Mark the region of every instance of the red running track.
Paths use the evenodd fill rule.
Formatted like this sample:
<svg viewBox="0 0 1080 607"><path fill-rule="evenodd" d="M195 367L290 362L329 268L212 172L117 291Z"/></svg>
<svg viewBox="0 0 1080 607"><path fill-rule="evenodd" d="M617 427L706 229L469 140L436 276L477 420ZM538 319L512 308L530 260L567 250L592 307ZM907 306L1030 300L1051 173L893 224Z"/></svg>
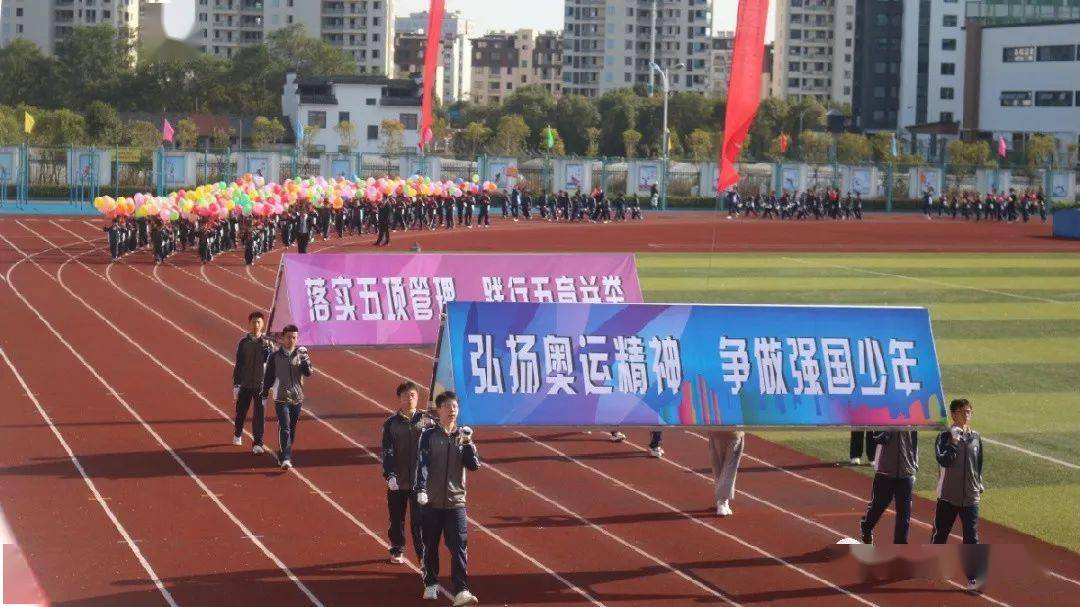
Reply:
<svg viewBox="0 0 1080 607"><path fill-rule="evenodd" d="M380 425L394 401L391 390L404 377L427 380L431 363L429 350L319 352L298 437L295 470L281 473L273 459L231 446L229 367L243 320L252 308L267 306L280 248L248 269L233 252L201 267L189 251L156 268L144 250L110 264L99 227L81 219L0 219L0 302L8 330L0 334L0 388L8 396L0 436L0 503L46 593L59 605L419 605L422 588L414 569L386 564L384 485L378 467ZM943 581L911 580L886 584L862 584L852 564L825 549L854 531L869 485L864 477L752 436L743 465L733 518L720 520L711 514L712 490L703 440L693 433L668 432L664 461L646 458L637 432L626 445L609 444L602 434L487 431L478 437L484 469L470 476L470 584L484 604L527 605L1014 605L1052 605L1076 593L1079 555L985 522L981 534L990 543L1023 545L1041 567L1031 566L1020 553L995 554L985 595L970 595ZM647 245L693 244L714 230L728 240L752 234L762 248L783 244L771 231L785 229L790 247L806 249L808 233L857 241L865 231L880 247L931 249L948 236L980 230L967 246L1072 250L1073 244L1047 239L1041 225L942 226L945 222L877 217L859 225L734 221L674 213L631 226L502 224L488 230L396 235L396 250L420 241L426 250L654 250ZM926 538L933 505L918 499L912 537ZM314 249L368 249L366 239L320 242ZM277 442L272 411L267 424L267 444ZM917 229L925 241L906 236Z"/></svg>

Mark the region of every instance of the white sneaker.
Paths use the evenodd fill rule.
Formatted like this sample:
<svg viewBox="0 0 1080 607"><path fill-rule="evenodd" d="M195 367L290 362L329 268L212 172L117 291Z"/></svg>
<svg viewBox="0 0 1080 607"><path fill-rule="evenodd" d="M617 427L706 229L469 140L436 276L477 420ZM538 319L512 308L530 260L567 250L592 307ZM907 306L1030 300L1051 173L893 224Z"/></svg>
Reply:
<svg viewBox="0 0 1080 607"><path fill-rule="evenodd" d="M473 605L478 604L478 598L472 594L469 590L463 590L455 596L453 603L453 607L459 607L467 605Z"/></svg>
<svg viewBox="0 0 1080 607"><path fill-rule="evenodd" d="M857 457L855 458L851 458L850 460L850 464L854 466L862 465L861 464L861 458Z"/></svg>
<svg viewBox="0 0 1080 607"><path fill-rule="evenodd" d="M242 436L234 436L232 439L232 445L233 445L237 446L242 445Z"/></svg>
<svg viewBox="0 0 1080 607"><path fill-rule="evenodd" d="M610 435L610 441L618 443L623 442L626 438L625 434L619 432L615 432Z"/></svg>
<svg viewBox="0 0 1080 607"><path fill-rule="evenodd" d="M426 586L423 593L422 598L428 600L436 600L440 597L438 592L439 588L437 585Z"/></svg>
<svg viewBox="0 0 1080 607"><path fill-rule="evenodd" d="M281 466L282 469L289 469L293 467L293 465L290 459L286 459L282 461Z"/></svg>
<svg viewBox="0 0 1080 607"><path fill-rule="evenodd" d="M390 563L395 564L402 564L406 561L402 553L397 555L392 555L390 559Z"/></svg>
<svg viewBox="0 0 1080 607"><path fill-rule="evenodd" d="M664 449L660 446L654 447L656 448L650 447L649 450L649 456L653 458L661 458L664 454Z"/></svg>
<svg viewBox="0 0 1080 607"><path fill-rule="evenodd" d="M717 502L717 515L722 517L731 516L733 513L730 507L728 500L722 500Z"/></svg>
<svg viewBox="0 0 1080 607"><path fill-rule="evenodd" d="M259 455L264 454L265 450L264 446L260 445L254 445L253 448L253 452L255 455Z"/></svg>

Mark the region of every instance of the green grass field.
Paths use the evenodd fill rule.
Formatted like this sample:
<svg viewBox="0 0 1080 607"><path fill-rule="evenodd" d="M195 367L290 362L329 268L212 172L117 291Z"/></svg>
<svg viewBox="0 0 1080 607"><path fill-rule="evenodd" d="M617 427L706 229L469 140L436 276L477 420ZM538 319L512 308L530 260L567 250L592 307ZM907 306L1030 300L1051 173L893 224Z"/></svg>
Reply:
<svg viewBox="0 0 1080 607"><path fill-rule="evenodd" d="M987 438L1074 465L1064 465L986 441L985 481L988 487L980 510L983 517L1080 552L1080 471L1074 467L1080 464L1080 254L794 254L638 254L637 260L647 302L662 302L890 305L919 305L930 309L947 399L964 396L976 405L973 426ZM848 433L835 431L767 431L763 436L828 461L847 461ZM920 440L920 471L917 488L921 496L932 497L938 472L929 435ZM869 476L869 467L858 468Z"/></svg>

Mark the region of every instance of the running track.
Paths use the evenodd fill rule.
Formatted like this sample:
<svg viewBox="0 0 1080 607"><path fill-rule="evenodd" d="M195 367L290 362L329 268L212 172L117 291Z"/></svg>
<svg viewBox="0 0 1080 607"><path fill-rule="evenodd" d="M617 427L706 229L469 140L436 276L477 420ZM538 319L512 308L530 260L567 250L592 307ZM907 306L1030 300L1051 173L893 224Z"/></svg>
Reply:
<svg viewBox="0 0 1080 607"><path fill-rule="evenodd" d="M394 403L392 388L406 376L426 385L431 363L429 350L318 351L292 472L279 471L273 458L228 445L232 407L229 368L246 313L269 303L280 247L249 269L234 252L201 267L189 251L156 268L145 250L110 264L98 225L81 219L0 219L0 304L6 322L0 336L0 389L7 398L0 434L0 503L46 593L58 604L87 606L148 605L419 605L421 586L414 569L386 564L384 487L377 460L381 423ZM704 441L693 433L668 432L664 461L644 457L644 433L635 432L624 445L609 444L603 435L545 431L526 433L486 430L477 436L484 468L470 477L470 585L484 604L531 605L995 605L1032 606L1063 604L1080 589L1080 556L999 526L982 523L984 542L1025 545L1032 561L1017 553L995 554L986 593L971 596L946 581L912 580L881 585L862 584L850 562L825 549L854 531L869 484L862 476L751 436L740 475L734 518L715 518ZM1076 243L1050 240L1047 226L964 225L882 217L861 225L825 223L810 230L777 222L729 222L706 215L672 214L639 225L554 226L546 224L500 224L490 230L395 235L395 250L420 242L426 250L684 250L735 249L808 249L816 237L836 250L1080 250ZM913 540L924 541L934 505L916 501ZM367 249L368 237L316 243L312 249ZM276 423L269 412L268 445L275 442ZM892 515L885 515L880 532L889 535Z"/></svg>

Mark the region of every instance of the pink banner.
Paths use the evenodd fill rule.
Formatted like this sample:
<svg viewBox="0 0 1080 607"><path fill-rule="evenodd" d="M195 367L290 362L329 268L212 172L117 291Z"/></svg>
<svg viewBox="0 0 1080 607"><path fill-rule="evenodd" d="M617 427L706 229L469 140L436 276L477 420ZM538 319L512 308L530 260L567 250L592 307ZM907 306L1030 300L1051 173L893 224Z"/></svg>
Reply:
<svg viewBox="0 0 1080 607"><path fill-rule="evenodd" d="M755 118L760 102L766 25L769 1L765 0L740 0L739 4L730 78L722 145L720 152L720 170L716 191L722 192L739 181L740 177L735 167L746 138Z"/></svg>
<svg viewBox="0 0 1080 607"><path fill-rule="evenodd" d="M563 303L639 303L643 301L633 254L397 254L355 253L351 254L286 254L282 260L271 318L271 331L279 331L287 324L298 325L301 343L309 347L396 346L434 345L437 341L442 305L448 301Z"/></svg>

